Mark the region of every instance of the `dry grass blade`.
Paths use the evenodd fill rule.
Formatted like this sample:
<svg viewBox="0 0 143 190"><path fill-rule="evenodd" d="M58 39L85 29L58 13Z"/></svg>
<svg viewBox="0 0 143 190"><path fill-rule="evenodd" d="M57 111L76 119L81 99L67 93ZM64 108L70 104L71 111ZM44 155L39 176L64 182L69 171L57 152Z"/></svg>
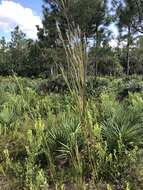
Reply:
<svg viewBox="0 0 143 190"><path fill-rule="evenodd" d="M72 25L69 30L68 32L67 30L67 36L66 34L67 40L65 41L58 25L57 23L57 27L59 32L59 36L64 48L66 56L68 67L68 71L66 74L61 66L62 73L65 80L68 85L70 91L76 100L77 105L79 109L79 112L83 115L85 111L86 101L85 95L86 91L86 74L87 54L86 45L84 42L84 38L83 38L80 30L79 27L75 29L73 28L72 30Z"/></svg>

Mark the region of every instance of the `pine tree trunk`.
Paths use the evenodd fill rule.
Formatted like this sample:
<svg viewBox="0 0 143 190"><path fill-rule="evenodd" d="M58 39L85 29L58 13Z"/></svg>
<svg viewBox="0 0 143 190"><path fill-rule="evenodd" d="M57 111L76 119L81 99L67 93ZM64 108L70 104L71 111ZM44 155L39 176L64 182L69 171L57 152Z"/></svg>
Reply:
<svg viewBox="0 0 143 190"><path fill-rule="evenodd" d="M96 26L96 32L95 30L96 38L96 52L97 56L95 56L94 67L94 74L96 80L98 73L98 53L100 52L98 52L100 45L99 35L98 26Z"/></svg>
<svg viewBox="0 0 143 190"><path fill-rule="evenodd" d="M129 25L128 30L128 34L127 45L126 49L127 47L127 67L126 74L129 75L130 73L130 44L131 38L130 40L131 36L131 30Z"/></svg>
<svg viewBox="0 0 143 190"><path fill-rule="evenodd" d="M96 59L95 58L94 65L94 74L95 80L98 74L98 64Z"/></svg>

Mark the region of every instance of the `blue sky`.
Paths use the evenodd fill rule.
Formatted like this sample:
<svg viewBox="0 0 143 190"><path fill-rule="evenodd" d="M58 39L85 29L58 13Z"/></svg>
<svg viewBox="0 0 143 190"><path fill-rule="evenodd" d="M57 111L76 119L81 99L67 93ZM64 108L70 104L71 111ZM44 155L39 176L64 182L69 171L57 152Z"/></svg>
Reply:
<svg viewBox="0 0 143 190"><path fill-rule="evenodd" d="M36 25L38 25L42 26L41 22L42 14L42 7L43 1L41 0L0 0L0 38L3 36L5 36L8 40L10 36L10 33L16 25L19 25L23 32L24 31L26 33L27 37L34 38L32 39L36 39L36 35L37 31L36 29Z"/></svg>
<svg viewBox="0 0 143 190"><path fill-rule="evenodd" d="M16 2L20 4L25 7L27 7L33 9L33 11L35 11L38 15L42 15L42 7L43 1L41 0L13 0Z"/></svg>

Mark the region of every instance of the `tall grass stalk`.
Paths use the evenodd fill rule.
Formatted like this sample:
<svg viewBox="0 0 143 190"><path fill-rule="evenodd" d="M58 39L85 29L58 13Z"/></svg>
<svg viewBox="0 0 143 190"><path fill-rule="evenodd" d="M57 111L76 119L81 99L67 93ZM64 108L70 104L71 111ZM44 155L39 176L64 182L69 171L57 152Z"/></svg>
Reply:
<svg viewBox="0 0 143 190"><path fill-rule="evenodd" d="M68 17L66 14L65 1L62 1L62 7L64 11L64 13L67 19L68 26L68 30L66 33L66 40L62 33L58 24L57 22L57 27L59 34L60 39L62 43L64 49L68 67L68 72L64 71L64 67L61 67L61 71L64 78L67 84L72 97L74 98L75 102L75 107L76 113L79 113L80 119L80 124L82 129L85 145L88 153L89 159L91 164L94 169L94 172L93 176L96 176L97 173L96 168L96 163L92 156L91 145L93 140L92 136L93 132L93 125L90 125L91 122L89 121L88 114L87 98L86 91L86 80L87 76L86 71L87 66L88 58L87 46L85 38L81 31L79 27L75 27L75 24L70 24L69 21ZM83 178L82 161L79 154L77 145L76 147L75 145L76 155L71 155L71 160L73 160L73 164L75 168L75 173L77 172L79 173L79 177L76 181L77 185L83 186L84 182Z"/></svg>
<svg viewBox="0 0 143 190"><path fill-rule="evenodd" d="M28 97L26 93L27 92L24 92L23 86L18 79L18 78L14 73L13 75L14 81L15 81L18 87L20 92L21 97L21 99L22 97L25 102ZM34 120L34 117L31 109L29 104L27 104L28 106L29 113L32 119ZM16 92L15 93L16 95Z"/></svg>
<svg viewBox="0 0 143 190"><path fill-rule="evenodd" d="M65 72L62 66L61 68L62 74L67 84L71 94L74 98L76 102L76 109L80 114L81 118L81 122L83 125L84 121L87 101L86 100L86 71L87 57L88 59L86 45L82 40L81 41L82 37L81 32L79 28L79 27L75 29L71 26L69 30L67 32L67 36L66 34L67 40L65 41L64 39L60 29L58 25L57 25L59 33L59 36L63 45L65 52L67 62L68 66L68 72Z"/></svg>

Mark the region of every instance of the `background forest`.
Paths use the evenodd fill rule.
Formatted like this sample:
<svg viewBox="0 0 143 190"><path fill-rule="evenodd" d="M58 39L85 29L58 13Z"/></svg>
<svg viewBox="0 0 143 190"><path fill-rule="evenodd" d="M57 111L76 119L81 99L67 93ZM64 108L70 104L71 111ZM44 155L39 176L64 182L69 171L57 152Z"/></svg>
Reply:
<svg viewBox="0 0 143 190"><path fill-rule="evenodd" d="M75 27L79 26L88 45L88 52L89 58L87 68L88 75L96 77L98 75L107 75L120 76L124 74L143 74L143 36L142 38L143 28L142 1L140 0L132 1L134 0L114 0L111 2L107 0L89 0L69 1L66 2L66 14L70 23L75 23ZM60 73L59 69L60 65L66 65L65 60L64 51L60 42L56 24L57 21L64 36L68 28L67 19L64 12L58 5L58 1L52 0L45 0L43 4L43 28L37 27L37 31L38 39L35 41L31 39L27 39L25 35L17 25L11 34L11 40L7 42L4 37L0 41L0 75L11 75L13 72L20 76L51 78L52 76L56 76ZM114 32L117 28L119 32Z"/></svg>

